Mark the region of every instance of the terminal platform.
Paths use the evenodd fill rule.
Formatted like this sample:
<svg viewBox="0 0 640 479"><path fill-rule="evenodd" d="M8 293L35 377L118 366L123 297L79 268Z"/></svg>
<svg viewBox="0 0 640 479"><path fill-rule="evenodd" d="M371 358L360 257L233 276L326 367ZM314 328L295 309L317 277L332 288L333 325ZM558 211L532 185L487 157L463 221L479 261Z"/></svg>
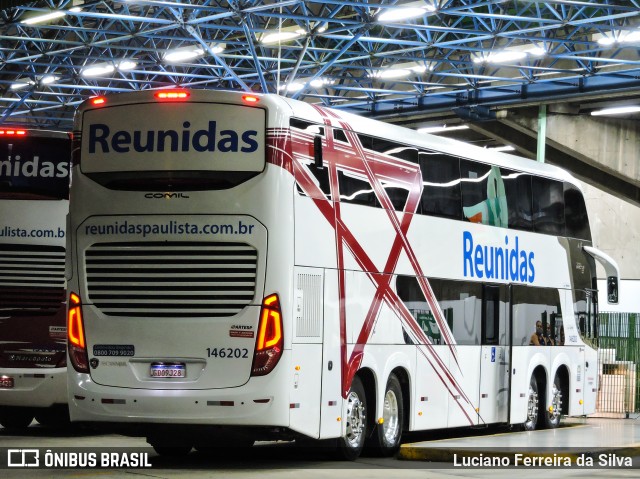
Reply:
<svg viewBox="0 0 640 479"><path fill-rule="evenodd" d="M458 457L499 457L514 458L516 454L571 457L585 456L598 457L604 454L607 459L611 456L626 457L640 457L640 418L633 419L571 418L563 420L562 426L557 429L532 431L510 432L407 443L403 444L398 455L398 459L437 462L452 462Z"/></svg>

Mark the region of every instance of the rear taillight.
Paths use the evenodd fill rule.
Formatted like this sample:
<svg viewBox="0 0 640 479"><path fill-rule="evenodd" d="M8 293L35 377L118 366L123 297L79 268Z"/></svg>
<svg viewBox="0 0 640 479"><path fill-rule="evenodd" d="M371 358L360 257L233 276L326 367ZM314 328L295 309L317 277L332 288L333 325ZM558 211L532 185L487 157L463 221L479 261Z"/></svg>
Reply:
<svg viewBox="0 0 640 479"><path fill-rule="evenodd" d="M155 98L161 100L171 100L175 101L186 100L190 97L190 92L186 90L180 89L173 89L169 90L160 90L154 94Z"/></svg>
<svg viewBox="0 0 640 479"><path fill-rule="evenodd" d="M69 358L75 370L81 373L89 373L88 357L86 347L82 315L81 300L77 294L71 293L69 297L68 309L67 332Z"/></svg>
<svg viewBox="0 0 640 479"><path fill-rule="evenodd" d="M273 294L264 298L260 315L260 319L252 368L251 376L261 376L270 373L276 366L282 354L283 346L283 329L282 318L279 301L277 294Z"/></svg>
<svg viewBox="0 0 640 479"><path fill-rule="evenodd" d="M21 129L7 128L0 128L0 136L4 136L2 137L9 136L16 137L26 136L27 134L26 130Z"/></svg>

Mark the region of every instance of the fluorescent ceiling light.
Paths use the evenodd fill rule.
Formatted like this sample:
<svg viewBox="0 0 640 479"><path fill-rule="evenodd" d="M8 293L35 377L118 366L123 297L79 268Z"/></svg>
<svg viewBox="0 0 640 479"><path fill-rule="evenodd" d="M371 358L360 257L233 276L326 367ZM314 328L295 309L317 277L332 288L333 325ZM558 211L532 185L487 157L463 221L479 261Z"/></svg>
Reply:
<svg viewBox="0 0 640 479"><path fill-rule="evenodd" d="M429 134L444 132L459 130L464 130L469 129L469 125L456 125L450 126L446 125L439 126L427 127L421 128L416 131L419 133L431 133Z"/></svg>
<svg viewBox="0 0 640 479"><path fill-rule="evenodd" d="M514 147L510 145L504 145L504 146L488 148L487 149L494 151L503 151L501 152L508 151L515 151L515 147Z"/></svg>
<svg viewBox="0 0 640 479"><path fill-rule="evenodd" d="M54 83L55 81L59 80L60 77L59 77L52 75L46 75L40 79L40 83L45 85Z"/></svg>
<svg viewBox="0 0 640 479"><path fill-rule="evenodd" d="M407 62L403 63L399 63L391 66L387 65L385 69L378 70L368 76L375 78L386 79L400 78L408 76L413 73L420 74L428 70L433 70L432 65L427 66L417 62Z"/></svg>
<svg viewBox="0 0 640 479"><path fill-rule="evenodd" d="M164 54L163 59L168 62L175 63L189 60L194 59L204 54L204 49L197 47L189 47L187 48L181 48L173 50L168 51Z"/></svg>
<svg viewBox="0 0 640 479"><path fill-rule="evenodd" d="M13 90L18 90L23 89L30 86L35 85L35 84L36 83L29 79L24 78L26 79L19 79L14 83L10 85L10 89Z"/></svg>
<svg viewBox="0 0 640 479"><path fill-rule="evenodd" d="M502 63L518 61L524 59L529 56L534 56L538 57L546 55L546 50L542 44L528 44L526 45L517 45L504 48L504 49L477 55L473 57L473 63L480 63L484 62L491 63Z"/></svg>
<svg viewBox="0 0 640 479"><path fill-rule="evenodd" d="M290 29L264 33L260 38L260 42L263 44L272 44L284 42L293 40L307 34L307 31L301 28L296 26L294 31Z"/></svg>
<svg viewBox="0 0 640 479"><path fill-rule="evenodd" d="M134 61L130 60L121 60L117 65L117 69L121 71L126 71L134 69L137 65L138 64Z"/></svg>
<svg viewBox="0 0 640 479"><path fill-rule="evenodd" d="M377 14L377 21L382 22L394 22L423 16L428 13L432 13L437 9L432 5L428 5L421 1L419 2L413 2L402 5L397 5L392 8L381 9L381 13Z"/></svg>
<svg viewBox="0 0 640 479"><path fill-rule="evenodd" d="M52 20L66 16L66 11L57 10L55 11L51 11L45 14L33 16L21 21L22 24L31 25L35 24L42 23Z"/></svg>
<svg viewBox="0 0 640 479"><path fill-rule="evenodd" d="M591 112L592 116L617 115L618 114L627 114L640 112L640 106L623 106L619 107L615 107L607 108L600 110L596 110Z"/></svg>
<svg viewBox="0 0 640 479"><path fill-rule="evenodd" d="M115 70L115 66L111 64L101 63L103 64L99 64L87 67L81 70L81 75L85 77L91 77L105 75L111 73Z"/></svg>
<svg viewBox="0 0 640 479"><path fill-rule="evenodd" d="M640 29L631 31L624 30L612 31L606 34L598 33L592 35L592 40L603 46L608 46L613 45L619 43L635 43L640 42Z"/></svg>
<svg viewBox="0 0 640 479"><path fill-rule="evenodd" d="M40 14L36 14L25 19L20 22L20 23L28 25L43 23L63 17L67 15L67 11L63 10L53 10L46 13ZM75 6L67 10L73 13L78 12L82 10L82 8L78 6ZM79 3L74 0L71 4Z"/></svg>
<svg viewBox="0 0 640 479"><path fill-rule="evenodd" d="M278 87L279 90L285 90L289 92L294 92L302 90L306 86L308 85L313 88L320 88L324 86L333 84L336 82L333 80L320 77L312 80L308 79L303 79L297 80L287 84L283 84Z"/></svg>

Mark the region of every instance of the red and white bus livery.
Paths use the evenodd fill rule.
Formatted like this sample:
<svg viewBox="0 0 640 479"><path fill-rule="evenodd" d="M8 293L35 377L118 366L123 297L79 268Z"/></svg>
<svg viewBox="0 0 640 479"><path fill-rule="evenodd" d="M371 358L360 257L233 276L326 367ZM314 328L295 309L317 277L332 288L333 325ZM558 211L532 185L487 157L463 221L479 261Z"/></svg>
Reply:
<svg viewBox="0 0 640 479"><path fill-rule="evenodd" d="M613 300L618 273L616 263L593 247L584 200L575 179L558 168L273 95L187 90L126 93L84 102L76 116L69 255L69 383L71 419L142 435L161 452L235 444L273 437L335 439L345 457L356 458L366 443L382 455L396 451L403 431L500 423L523 424L525 428L556 427L562 415L583 415L594 411L597 385L595 260L602 262L611 278Z"/></svg>

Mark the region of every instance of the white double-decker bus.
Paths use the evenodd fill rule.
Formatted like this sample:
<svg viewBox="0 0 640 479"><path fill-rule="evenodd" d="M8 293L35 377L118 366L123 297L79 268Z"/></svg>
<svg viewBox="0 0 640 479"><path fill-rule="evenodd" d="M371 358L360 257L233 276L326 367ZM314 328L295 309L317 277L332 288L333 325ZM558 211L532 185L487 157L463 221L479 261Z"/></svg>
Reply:
<svg viewBox="0 0 640 479"><path fill-rule="evenodd" d="M71 142L68 133L19 128L0 127L0 425L9 428L27 427L35 418L43 424L58 424L68 422L66 364L65 247L65 221L69 204L69 165Z"/></svg>
<svg viewBox="0 0 640 479"><path fill-rule="evenodd" d="M501 423L523 425L528 429L558 426L561 416L593 413L597 386L595 258L605 264L614 301L618 274L615 262L593 247L583 196L571 175L553 167L277 96L190 90L136 92L96 98L82 104L76 115L70 220L68 329L70 413L73 420L144 436L160 452L182 453L218 445L246 444L273 437L333 440L346 458L358 457L364 445L383 455L396 451L404 431Z"/></svg>

